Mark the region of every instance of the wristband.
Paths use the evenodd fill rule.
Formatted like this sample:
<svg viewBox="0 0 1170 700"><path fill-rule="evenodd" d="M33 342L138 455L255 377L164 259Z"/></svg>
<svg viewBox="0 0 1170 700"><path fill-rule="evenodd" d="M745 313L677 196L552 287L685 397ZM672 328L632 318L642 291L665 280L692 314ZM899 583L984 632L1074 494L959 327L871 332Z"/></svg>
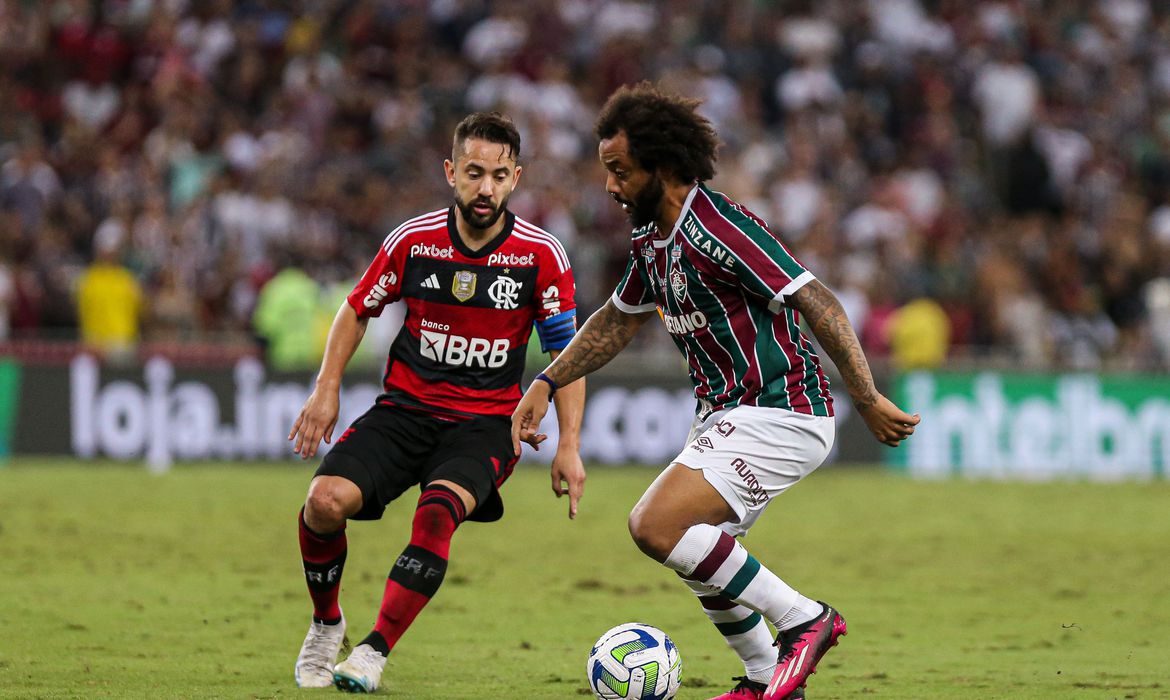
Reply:
<svg viewBox="0 0 1170 700"><path fill-rule="evenodd" d="M535 377L536 380L540 380L546 382L550 388L549 397L550 402L559 387L552 379L542 372Z"/></svg>

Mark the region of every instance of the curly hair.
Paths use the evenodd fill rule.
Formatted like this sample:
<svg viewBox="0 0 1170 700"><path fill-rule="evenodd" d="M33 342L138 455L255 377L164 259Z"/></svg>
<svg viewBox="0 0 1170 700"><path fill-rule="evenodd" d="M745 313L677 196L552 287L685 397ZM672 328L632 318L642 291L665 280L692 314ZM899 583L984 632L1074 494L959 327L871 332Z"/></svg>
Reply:
<svg viewBox="0 0 1170 700"><path fill-rule="evenodd" d="M487 142L509 146L512 159L519 162L521 140L518 130L510 118L498 112L476 112L467 116L456 126L454 134L453 153L456 159L466 139L471 138L481 139Z"/></svg>
<svg viewBox="0 0 1170 700"><path fill-rule="evenodd" d="M652 171L660 168L684 182L705 181L714 177L719 139L710 122L695 111L701 101L687 98L667 92L647 81L621 87L610 96L597 119L595 130L598 139L609 139L624 130L629 141L630 154L642 168Z"/></svg>

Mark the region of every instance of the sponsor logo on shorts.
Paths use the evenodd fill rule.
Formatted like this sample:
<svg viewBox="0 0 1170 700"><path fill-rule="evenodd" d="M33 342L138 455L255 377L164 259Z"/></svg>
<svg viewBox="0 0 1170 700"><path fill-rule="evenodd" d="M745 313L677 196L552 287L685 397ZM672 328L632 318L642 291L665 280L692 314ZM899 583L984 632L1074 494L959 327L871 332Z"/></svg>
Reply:
<svg viewBox="0 0 1170 700"><path fill-rule="evenodd" d="M730 437L737 427L728 420L723 420L716 423L713 427L718 434L723 437Z"/></svg>
<svg viewBox="0 0 1170 700"><path fill-rule="evenodd" d="M749 499L753 505L759 505L767 500L767 495L747 463L739 457L731 461L731 465L747 487L749 492Z"/></svg>

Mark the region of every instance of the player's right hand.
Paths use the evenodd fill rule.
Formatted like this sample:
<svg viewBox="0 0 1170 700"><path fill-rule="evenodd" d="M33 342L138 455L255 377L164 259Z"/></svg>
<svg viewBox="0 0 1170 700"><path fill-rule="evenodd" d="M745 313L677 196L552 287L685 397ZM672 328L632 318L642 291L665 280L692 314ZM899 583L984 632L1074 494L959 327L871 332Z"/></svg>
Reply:
<svg viewBox="0 0 1170 700"><path fill-rule="evenodd" d="M303 461L315 456L321 439L330 444L339 413L339 395L337 391L323 390L317 387L306 401L292 427L287 440L294 441L294 452L300 455Z"/></svg>
<svg viewBox="0 0 1170 700"><path fill-rule="evenodd" d="M515 455L520 456L521 452L520 441L527 443L539 451L539 444L548 438L546 434L538 433L541 421L547 413L549 404L548 387L544 382L536 381L526 392L519 403L512 416L512 441Z"/></svg>

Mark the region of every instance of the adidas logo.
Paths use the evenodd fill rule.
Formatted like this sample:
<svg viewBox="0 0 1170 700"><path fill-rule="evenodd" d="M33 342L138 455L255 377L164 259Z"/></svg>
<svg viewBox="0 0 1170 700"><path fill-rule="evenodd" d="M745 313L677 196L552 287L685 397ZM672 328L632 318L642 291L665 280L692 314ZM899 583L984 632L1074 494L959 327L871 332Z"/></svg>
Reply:
<svg viewBox="0 0 1170 700"><path fill-rule="evenodd" d="M420 286L430 289L439 289L440 285L437 278L437 274L433 273L428 277L420 283Z"/></svg>

